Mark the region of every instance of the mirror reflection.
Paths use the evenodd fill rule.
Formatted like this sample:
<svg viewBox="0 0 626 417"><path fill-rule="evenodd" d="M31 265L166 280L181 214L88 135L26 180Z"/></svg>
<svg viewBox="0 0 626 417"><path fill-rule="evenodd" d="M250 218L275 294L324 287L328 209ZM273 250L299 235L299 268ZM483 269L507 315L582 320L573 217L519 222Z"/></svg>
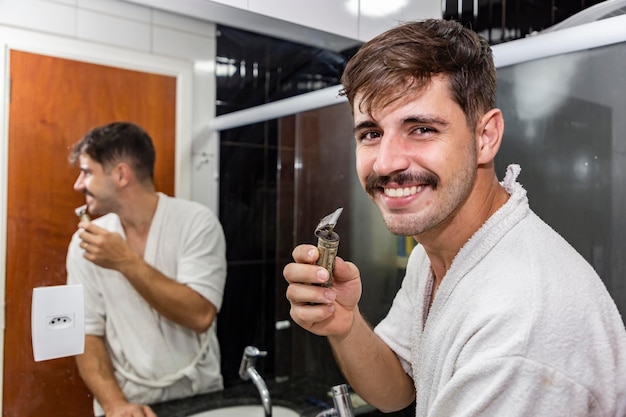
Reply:
<svg viewBox="0 0 626 417"><path fill-rule="evenodd" d="M74 190L84 195L88 214L99 218L81 220L69 246L66 265L68 284L82 284L85 296L85 351L75 358L80 375L94 397L95 416L138 415L155 416L149 404L223 389L216 327L217 313L221 306L226 275L226 243L222 228L215 214L201 204L169 196L156 190L154 183L154 164L156 156L152 139L142 127L128 122L113 122L90 130L72 148L69 160L81 170L74 184Z"/></svg>

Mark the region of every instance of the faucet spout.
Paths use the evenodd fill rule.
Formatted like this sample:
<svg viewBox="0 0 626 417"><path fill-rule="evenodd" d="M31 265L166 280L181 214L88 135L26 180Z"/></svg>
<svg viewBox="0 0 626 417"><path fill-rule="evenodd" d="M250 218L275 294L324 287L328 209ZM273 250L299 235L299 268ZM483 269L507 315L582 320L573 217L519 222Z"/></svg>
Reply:
<svg viewBox="0 0 626 417"><path fill-rule="evenodd" d="M252 381L256 387L259 393L266 417L272 417L272 410L270 394L266 384L258 372L254 367L250 367L247 371L249 377Z"/></svg>
<svg viewBox="0 0 626 417"><path fill-rule="evenodd" d="M261 351L257 348L252 346L247 346L244 350L244 352L239 370L239 375L242 380L252 380L259 393L266 417L271 417L272 415L271 398L266 383L255 368L256 361L258 357L266 356L268 352Z"/></svg>

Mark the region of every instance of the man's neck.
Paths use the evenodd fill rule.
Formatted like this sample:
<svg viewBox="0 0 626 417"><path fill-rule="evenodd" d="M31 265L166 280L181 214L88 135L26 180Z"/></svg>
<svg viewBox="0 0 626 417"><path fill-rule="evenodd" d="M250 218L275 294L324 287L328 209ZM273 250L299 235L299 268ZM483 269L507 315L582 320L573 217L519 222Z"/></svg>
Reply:
<svg viewBox="0 0 626 417"><path fill-rule="evenodd" d="M150 228L158 203L159 198L157 193L153 191L141 191L134 194L126 200L122 209L118 214L127 235L132 234L139 236L146 236Z"/></svg>
<svg viewBox="0 0 626 417"><path fill-rule="evenodd" d="M453 218L434 229L417 236L416 240L423 246L430 260L435 279L434 287L436 290L451 266L454 259L462 247L491 216L509 200L509 194L501 187L494 175L493 180L483 186L479 184Z"/></svg>

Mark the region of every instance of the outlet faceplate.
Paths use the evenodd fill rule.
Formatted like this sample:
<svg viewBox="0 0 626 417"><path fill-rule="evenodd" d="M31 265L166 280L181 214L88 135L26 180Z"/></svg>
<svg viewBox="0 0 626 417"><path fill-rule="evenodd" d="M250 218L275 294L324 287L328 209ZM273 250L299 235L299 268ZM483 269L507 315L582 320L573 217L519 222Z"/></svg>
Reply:
<svg viewBox="0 0 626 417"><path fill-rule="evenodd" d="M34 360L39 361L75 355L83 353L85 336L84 327L84 297L82 285L62 285L60 286L39 287L33 289L31 320L31 325Z"/></svg>

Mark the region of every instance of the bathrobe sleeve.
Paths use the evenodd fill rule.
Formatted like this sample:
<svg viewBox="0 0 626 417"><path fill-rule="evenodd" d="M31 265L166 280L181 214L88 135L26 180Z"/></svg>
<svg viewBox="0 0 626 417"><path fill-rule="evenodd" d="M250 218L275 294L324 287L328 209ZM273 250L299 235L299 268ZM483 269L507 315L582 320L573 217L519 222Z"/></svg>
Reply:
<svg viewBox="0 0 626 417"><path fill-rule="evenodd" d="M212 303L219 312L221 308L226 277L226 244L222 227L215 215L207 209L198 213L193 222L189 222L188 238L181 242L183 246L178 263L177 280L193 289Z"/></svg>
<svg viewBox="0 0 626 417"><path fill-rule="evenodd" d="M155 213L145 249L144 259L165 275L176 281L189 287L211 302L219 312L221 307L226 276L226 245L223 230L216 215L208 208L198 203L174 198L159 194L159 204Z"/></svg>
<svg viewBox="0 0 626 417"><path fill-rule="evenodd" d="M66 260L67 280L67 285L81 284L83 287L85 311L85 332L89 335L103 336L105 333L105 308L104 301L99 291L96 276L98 275L93 265L83 257L84 250L79 247L80 239L75 232L69 246Z"/></svg>

